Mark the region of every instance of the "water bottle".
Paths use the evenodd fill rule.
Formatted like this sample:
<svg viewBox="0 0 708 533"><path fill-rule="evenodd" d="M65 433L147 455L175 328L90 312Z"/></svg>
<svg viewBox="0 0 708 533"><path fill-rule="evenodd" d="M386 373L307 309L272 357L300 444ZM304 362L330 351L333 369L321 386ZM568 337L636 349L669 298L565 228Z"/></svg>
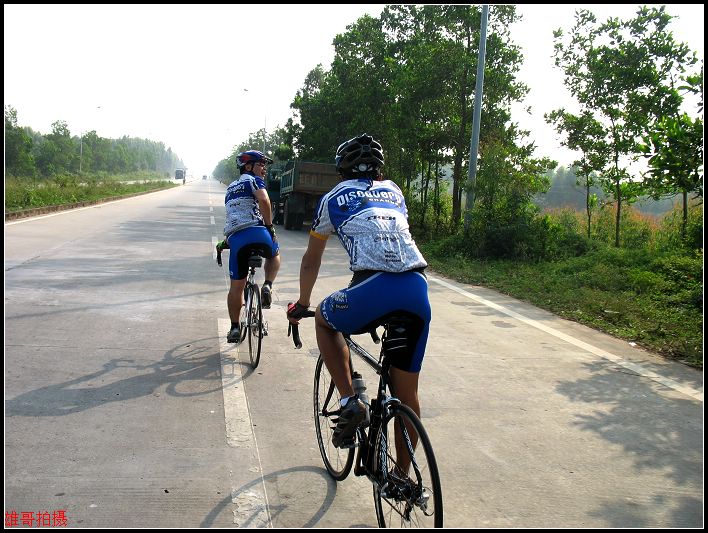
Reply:
<svg viewBox="0 0 708 533"><path fill-rule="evenodd" d="M358 372L354 372L352 376L352 386L354 391L358 396L360 400L368 406L369 404L369 399L366 393L366 386L364 381L362 377Z"/></svg>

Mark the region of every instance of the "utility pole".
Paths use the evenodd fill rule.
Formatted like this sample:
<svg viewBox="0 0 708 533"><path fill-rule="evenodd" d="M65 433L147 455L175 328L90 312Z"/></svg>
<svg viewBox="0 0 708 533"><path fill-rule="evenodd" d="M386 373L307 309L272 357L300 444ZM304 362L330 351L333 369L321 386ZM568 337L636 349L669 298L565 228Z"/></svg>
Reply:
<svg viewBox="0 0 708 533"><path fill-rule="evenodd" d="M484 69L486 52L487 25L489 14L489 5L483 5L481 21L481 27L475 95L475 102L473 116L469 171L466 198L464 224L465 232L469 231L471 223L471 212L474 202L474 189L476 178L481 112L481 108L484 77Z"/></svg>

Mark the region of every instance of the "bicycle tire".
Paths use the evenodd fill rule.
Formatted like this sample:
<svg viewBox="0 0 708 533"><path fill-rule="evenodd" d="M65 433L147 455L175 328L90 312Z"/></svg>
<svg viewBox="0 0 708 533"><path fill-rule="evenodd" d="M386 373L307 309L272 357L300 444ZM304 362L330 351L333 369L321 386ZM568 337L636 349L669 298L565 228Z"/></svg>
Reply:
<svg viewBox="0 0 708 533"><path fill-rule="evenodd" d="M315 368L313 400L315 426L318 444L323 461L328 472L336 481L343 481L349 474L353 464L355 450L351 448L336 448L332 442L333 427L337 425L331 420L337 418L341 409L339 393L324 363L324 360L320 354Z"/></svg>
<svg viewBox="0 0 708 533"><path fill-rule="evenodd" d="M239 321L241 332L240 341L241 345L245 339L248 332L247 325L248 327L248 311L250 304L249 295L250 297L250 282L247 281L247 283L244 289L244 296L243 303L239 317Z"/></svg>
<svg viewBox="0 0 708 533"><path fill-rule="evenodd" d="M260 361L262 337L262 312L260 296L257 284L250 284L251 296L249 302L249 306L247 318L248 322L248 334L249 354L252 368L256 369Z"/></svg>
<svg viewBox="0 0 708 533"><path fill-rule="evenodd" d="M374 483L373 493L377 518L380 527L405 527L416 528L443 527L443 505L440 479L436 461L432 446L422 423L413 410L402 404L392 406L382 425L376 438L374 450L374 470L378 479L383 479L383 474L390 471L392 465L396 465L394 438L395 424L402 421L407 429L409 444L412 432L417 433L417 446L414 450L408 475L410 482L398 484L389 483L385 489L380 483ZM414 463L418 466L418 470L414 469ZM410 453L409 445L406 451Z"/></svg>

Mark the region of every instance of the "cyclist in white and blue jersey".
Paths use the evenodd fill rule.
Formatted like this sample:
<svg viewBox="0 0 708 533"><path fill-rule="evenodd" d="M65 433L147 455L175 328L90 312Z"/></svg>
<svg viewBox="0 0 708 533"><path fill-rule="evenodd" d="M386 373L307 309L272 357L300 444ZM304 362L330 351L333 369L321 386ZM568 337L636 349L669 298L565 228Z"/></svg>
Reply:
<svg viewBox="0 0 708 533"><path fill-rule="evenodd" d="M390 375L395 395L419 415L418 380L427 341L431 312L426 278L423 271L427 264L417 247L409 230L405 200L399 186L383 178L380 171L384 161L382 146L366 133L340 144L335 159L337 169L344 179L321 199L314 216L308 247L302 259L300 273L300 294L297 302L289 306L288 317L295 324L310 304L311 293L316 281L328 235L335 233L350 256L350 269L355 273L349 286L326 297L316 309L316 333L318 345L328 370L340 393L343 409L333 435L333 444L343 447L351 445L358 426L367 422L368 412L352 388L348 349L342 335L364 332L393 315L408 317L405 323L399 324L398 350L394 348Z"/></svg>
<svg viewBox="0 0 708 533"><path fill-rule="evenodd" d="M272 210L264 179L267 165L274 161L258 150L249 150L239 154L237 159L240 177L227 187L225 198L225 210L226 220L224 231L230 250L229 271L231 282L227 300L227 304L232 327L227 336L227 341L231 343L240 342L239 316L243 301L243 294L248 272L248 259L252 251L265 258L265 279L261 292L262 308L270 309L272 284L276 277L280 266L279 246L272 222Z"/></svg>

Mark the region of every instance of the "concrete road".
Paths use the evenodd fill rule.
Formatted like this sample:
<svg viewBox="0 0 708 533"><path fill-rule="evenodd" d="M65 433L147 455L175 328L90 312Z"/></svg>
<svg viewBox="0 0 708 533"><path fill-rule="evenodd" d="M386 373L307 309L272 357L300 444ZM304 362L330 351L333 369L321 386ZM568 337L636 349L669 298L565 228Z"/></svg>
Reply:
<svg viewBox="0 0 708 533"><path fill-rule="evenodd" d="M5 224L5 525L59 525L62 519L71 527L376 527L370 483L354 476L336 484L324 470L315 439L311 391L317 351L312 322L302 325L303 349L295 350L286 334L285 305L297 297L299 265L308 233L279 230L283 263L276 285L260 366L252 372L245 349L224 343L229 323L226 309L227 271L214 263L213 243L222 236L224 186L213 180L197 180L182 187L107 204ZM431 272L428 278L434 317L421 379L423 420L434 446L441 471L446 527L528 528L703 527L703 377L700 373L482 287L458 284ZM350 277L346 255L336 239L330 238L314 301L347 284ZM372 389L374 376L363 372Z"/></svg>

